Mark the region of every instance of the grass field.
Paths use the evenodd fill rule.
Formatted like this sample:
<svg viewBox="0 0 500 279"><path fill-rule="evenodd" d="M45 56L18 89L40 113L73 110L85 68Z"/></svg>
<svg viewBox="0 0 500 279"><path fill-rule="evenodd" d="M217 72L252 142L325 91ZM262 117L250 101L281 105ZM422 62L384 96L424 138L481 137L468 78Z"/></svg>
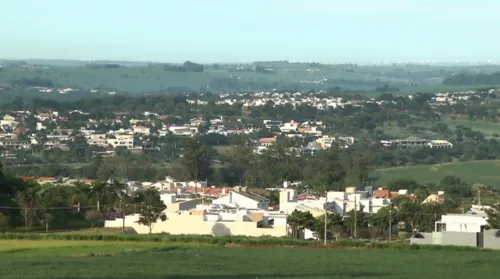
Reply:
<svg viewBox="0 0 500 279"><path fill-rule="evenodd" d="M461 178L470 184L481 183L493 187L500 188L500 161L468 161L470 162L453 163L449 163L433 165L390 168L376 170L370 177L377 180L376 185L383 185L392 180L403 178L414 179L420 183L432 182L437 183L444 177L448 175L453 175Z"/></svg>
<svg viewBox="0 0 500 279"><path fill-rule="evenodd" d="M487 136L492 136L492 134L500 134L500 123L496 123L492 121L476 120L470 120L466 118L457 118L454 120L448 117L443 119L444 123L450 126L450 129L454 130L455 126L461 125L483 133Z"/></svg>
<svg viewBox="0 0 500 279"><path fill-rule="evenodd" d="M145 242L129 242L47 241L10 240L0 242L0 278L18 279L31 278L61 278L110 279L144 278L153 279L222 279L237 278L241 279L268 278L308 278L312 279L329 278L406 278L410 279L433 278L445 279L450 278L497 278L500 273L500 253L495 252L421 251L338 249L254 247L176 246Z"/></svg>

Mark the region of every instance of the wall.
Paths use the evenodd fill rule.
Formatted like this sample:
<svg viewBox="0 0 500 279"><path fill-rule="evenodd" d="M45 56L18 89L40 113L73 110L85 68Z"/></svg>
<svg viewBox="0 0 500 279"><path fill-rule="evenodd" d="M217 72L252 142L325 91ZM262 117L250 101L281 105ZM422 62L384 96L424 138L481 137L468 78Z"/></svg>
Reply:
<svg viewBox="0 0 500 279"><path fill-rule="evenodd" d="M476 247L477 247L477 233L469 232L453 232L445 231L447 232L442 232L442 245L467 246Z"/></svg>
<svg viewBox="0 0 500 279"><path fill-rule="evenodd" d="M500 249L500 237L496 236L496 234L498 230L488 230L483 232L483 237L484 235L483 242L484 248L496 249Z"/></svg>
<svg viewBox="0 0 500 279"><path fill-rule="evenodd" d="M465 232L434 232L430 233L419 233L425 238L410 238L410 244L429 245L443 245L464 246L477 247L478 243L477 242L477 233Z"/></svg>
<svg viewBox="0 0 500 279"><path fill-rule="evenodd" d="M413 238L413 236L410 240L410 244L426 245L430 245L434 244L433 239L433 234L431 233L419 233L424 237L422 238Z"/></svg>
<svg viewBox="0 0 500 279"><path fill-rule="evenodd" d="M132 227L138 223L136 223L139 219L140 215L139 214L136 214L132 215L127 215L125 219L125 227ZM114 220L106 220L105 223L105 227L118 228L124 227L123 226L123 219L121 218L117 218Z"/></svg>
<svg viewBox="0 0 500 279"><path fill-rule="evenodd" d="M257 228L257 224L254 222L244 222L240 221L228 222L221 221L213 222L204 221L203 215L189 215L189 213L183 213L181 214L171 214L165 222L160 221L153 226L153 233L187 234L208 235L212 235L221 236L230 235L263 236L273 236L277 237L286 236L286 226L276 226L273 228ZM138 233L143 234L149 233L149 228L146 226L135 224L131 227Z"/></svg>

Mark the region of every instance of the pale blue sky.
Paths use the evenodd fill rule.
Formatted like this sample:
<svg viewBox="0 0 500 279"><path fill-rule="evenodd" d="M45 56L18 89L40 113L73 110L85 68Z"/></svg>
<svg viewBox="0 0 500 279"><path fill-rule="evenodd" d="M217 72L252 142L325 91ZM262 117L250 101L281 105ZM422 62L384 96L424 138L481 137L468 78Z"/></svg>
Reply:
<svg viewBox="0 0 500 279"><path fill-rule="evenodd" d="M497 30L500 25L500 0L217 0L2 0L0 23L0 58L46 58L92 60L168 61L175 62L189 60L201 62L241 62L261 60L315 61L324 62L388 62L428 60L460 61L489 60L500 60L500 37Z"/></svg>

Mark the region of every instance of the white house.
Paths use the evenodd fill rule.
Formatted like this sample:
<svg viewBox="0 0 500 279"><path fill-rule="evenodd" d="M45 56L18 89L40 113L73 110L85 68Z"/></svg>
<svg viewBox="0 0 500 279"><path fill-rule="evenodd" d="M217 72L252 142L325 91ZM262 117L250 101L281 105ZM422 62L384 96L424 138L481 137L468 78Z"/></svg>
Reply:
<svg viewBox="0 0 500 279"><path fill-rule="evenodd" d="M440 220L435 223L435 228L436 232L479 232L484 231L487 224L487 215L478 213L479 214L470 213L468 214L450 214L442 215Z"/></svg>
<svg viewBox="0 0 500 279"><path fill-rule="evenodd" d="M212 201L212 204L221 205L225 205L231 207L249 209L258 209L267 210L269 205L269 200L263 197L249 193L240 191L230 191L228 195L225 196Z"/></svg>
<svg viewBox="0 0 500 279"><path fill-rule="evenodd" d="M431 141L427 143L427 146L431 148L452 148L453 146L453 144L447 141L443 140L431 140Z"/></svg>
<svg viewBox="0 0 500 279"><path fill-rule="evenodd" d="M150 129L149 127L141 126L135 126L133 129L134 134L150 135Z"/></svg>
<svg viewBox="0 0 500 279"><path fill-rule="evenodd" d="M284 124L279 127L280 131L285 133L290 132L297 131L298 127L299 127L300 123L296 122L292 120L292 121L284 123Z"/></svg>
<svg viewBox="0 0 500 279"><path fill-rule="evenodd" d="M116 135L114 139L107 139L107 143L113 147L113 148L122 147L129 149L133 148L134 143L134 139L132 135Z"/></svg>

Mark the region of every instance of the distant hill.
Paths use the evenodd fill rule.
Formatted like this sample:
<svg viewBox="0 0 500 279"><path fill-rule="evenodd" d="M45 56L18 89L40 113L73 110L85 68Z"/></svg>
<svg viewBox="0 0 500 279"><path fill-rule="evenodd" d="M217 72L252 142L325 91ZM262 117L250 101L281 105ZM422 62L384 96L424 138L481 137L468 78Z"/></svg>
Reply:
<svg viewBox="0 0 500 279"><path fill-rule="evenodd" d="M462 67L418 65L406 64L361 66L352 64L291 63L287 61L264 61L242 64L201 64L187 60L184 64L149 62L53 60L30 59L28 60L0 60L0 82L9 84L21 80L42 80L56 87L68 87L87 90L98 89L135 93L162 92L184 92L201 91L222 92L276 90L315 90L339 87L343 89L359 91L378 91L382 88L398 91L416 90L421 87L439 86L449 77L461 72L477 72L490 75L493 71L500 71L500 67L491 65Z"/></svg>

